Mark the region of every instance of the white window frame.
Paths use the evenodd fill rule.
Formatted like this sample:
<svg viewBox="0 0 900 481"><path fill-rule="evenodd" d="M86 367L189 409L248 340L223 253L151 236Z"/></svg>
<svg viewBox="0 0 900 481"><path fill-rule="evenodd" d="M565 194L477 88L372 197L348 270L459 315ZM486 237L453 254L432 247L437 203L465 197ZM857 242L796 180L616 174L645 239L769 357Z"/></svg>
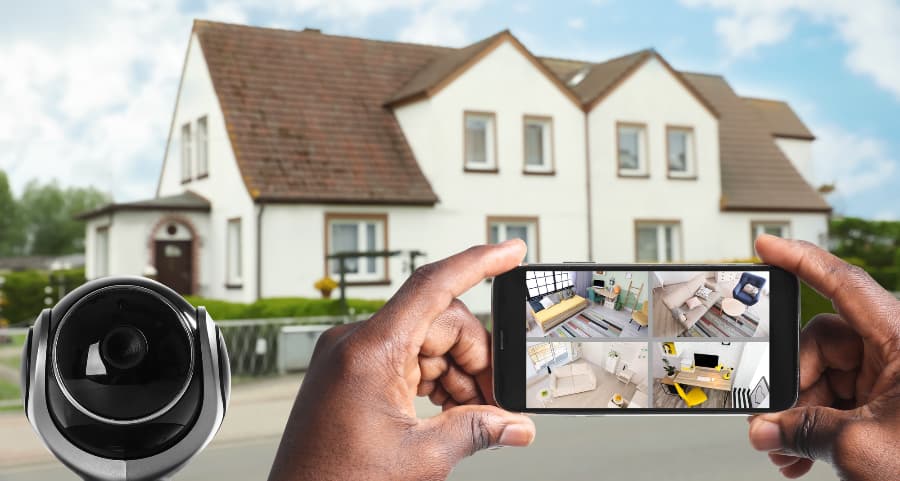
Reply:
<svg viewBox="0 0 900 481"><path fill-rule="evenodd" d="M639 221L635 221L635 256L636 262L643 263L654 263L681 262L683 259L683 246L682 227L680 221ZM656 254L655 258L651 258L641 259L640 254L639 232L643 229L651 229L655 229L656 243ZM671 247L667 243L667 239L671 241ZM667 237L667 230L671 231Z"/></svg>
<svg viewBox="0 0 900 481"><path fill-rule="evenodd" d="M649 163L647 133L647 128L646 124L623 122L616 123L615 140L615 163L619 177L645 177L649 176ZM637 134L637 143L638 153L637 158L638 164L637 168L626 168L622 167L620 158L621 146L621 134L627 131L635 131Z"/></svg>
<svg viewBox="0 0 900 481"><path fill-rule="evenodd" d="M197 120L196 137L196 171L198 179L209 176L209 153L208 130L208 116L202 116Z"/></svg>
<svg viewBox="0 0 900 481"><path fill-rule="evenodd" d="M766 232L767 228L776 227L781 230L781 234L771 234L784 238L791 238L791 223L787 220L751 220L751 253L756 256L755 244L756 238L761 234Z"/></svg>
<svg viewBox="0 0 900 481"><path fill-rule="evenodd" d="M331 215L328 219L326 227L328 240L327 247L327 254L337 253L334 244L333 225L357 225L357 245L358 252L376 252L388 250L385 233L387 228L387 217L382 215L372 216L361 215L355 216ZM354 260L359 267L356 272L345 272L345 281L350 282L378 282L387 280L387 263L385 258L379 257L359 257ZM328 274L337 281L340 275L338 261L333 259L326 262ZM368 229L370 225L374 226L374 248L370 249L366 246L368 242ZM374 271L369 271L368 266L374 266Z"/></svg>
<svg viewBox="0 0 900 481"><path fill-rule="evenodd" d="M497 172L498 168L497 158L496 119L496 114L489 112L480 112L464 111L463 134L463 148L464 170L469 171ZM469 120L481 120L485 122L485 162L472 162L469 156L468 146L469 144Z"/></svg>
<svg viewBox="0 0 900 481"><path fill-rule="evenodd" d="M524 263L534 263L539 262L539 220L535 217L494 217L488 216L487 243L499 243L510 239L508 232L508 227L525 227L526 231L526 239L524 239L528 248ZM497 229L497 239L493 238L493 230L495 226Z"/></svg>
<svg viewBox="0 0 900 481"><path fill-rule="evenodd" d="M666 126L666 162L668 177L678 179L695 179L697 175L696 145L694 129L692 127L680 126ZM671 133L681 133L685 135L685 171L672 170L671 160L672 152L672 145L670 137Z"/></svg>
<svg viewBox="0 0 900 481"><path fill-rule="evenodd" d="M564 271L526 271L526 285L528 298L531 299L551 293L558 292L567 288L574 287L574 278L572 272Z"/></svg>
<svg viewBox="0 0 900 481"><path fill-rule="evenodd" d="M243 283L243 239L242 218L231 218L226 221L226 286L231 287L242 287Z"/></svg>
<svg viewBox="0 0 900 481"><path fill-rule="evenodd" d="M549 174L554 172L555 165L554 152L553 122L552 117L540 116L531 116L525 115L523 122L523 171L526 173ZM529 164L529 154L528 131L531 126L539 126L541 129L541 164Z"/></svg>
<svg viewBox="0 0 900 481"><path fill-rule="evenodd" d="M109 265L109 261L110 257L109 252L109 234L110 230L108 225L96 227L95 233L93 254L94 258L93 262L94 270L93 277L105 277L110 274Z"/></svg>
<svg viewBox="0 0 900 481"><path fill-rule="evenodd" d="M189 182L192 178L192 140L191 123L187 122L181 126L181 182Z"/></svg>

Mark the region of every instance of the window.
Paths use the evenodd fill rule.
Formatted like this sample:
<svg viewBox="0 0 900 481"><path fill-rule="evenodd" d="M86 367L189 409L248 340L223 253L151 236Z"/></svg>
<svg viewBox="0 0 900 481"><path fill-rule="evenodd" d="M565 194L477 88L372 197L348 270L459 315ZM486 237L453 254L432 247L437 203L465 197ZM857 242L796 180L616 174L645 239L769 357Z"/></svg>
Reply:
<svg viewBox="0 0 900 481"><path fill-rule="evenodd" d="M751 244L752 248L751 252L755 255L755 241L758 236L762 234L768 234L784 238L790 238L790 226L788 221L751 221Z"/></svg>
<svg viewBox="0 0 900 481"><path fill-rule="evenodd" d="M524 124L524 172L529 173L552 173L554 168L553 161L553 144L552 119L548 117L525 117Z"/></svg>
<svg viewBox="0 0 900 481"><path fill-rule="evenodd" d="M510 218L492 217L488 217L488 243L499 243L510 239L517 238L524 240L529 249L523 262L530 263L538 262L539 243L538 238L538 219L535 217L516 217Z"/></svg>
<svg viewBox="0 0 900 481"><path fill-rule="evenodd" d="M696 178L696 166L694 144L693 130L689 128L673 127L667 127L667 142L668 176L671 178Z"/></svg>
<svg viewBox="0 0 900 481"><path fill-rule="evenodd" d="M197 174L198 178L204 177L208 176L208 142L207 117L203 116L198 119L197 124L196 146L197 162Z"/></svg>
<svg viewBox="0 0 900 481"><path fill-rule="evenodd" d="M191 127L190 123L187 123L182 126L181 135L181 178L183 183L191 180L192 172L191 164L192 160L191 155L192 148L191 141Z"/></svg>
<svg viewBox="0 0 900 481"><path fill-rule="evenodd" d="M107 225L96 229L94 243L94 277L103 277L109 275L109 229Z"/></svg>
<svg viewBox="0 0 900 481"><path fill-rule="evenodd" d="M464 137L464 154L465 170L497 172L495 129L495 116L491 113L479 113L465 112L464 117L465 130Z"/></svg>
<svg viewBox="0 0 900 481"><path fill-rule="evenodd" d="M339 215L327 215L328 233L328 254L336 254L350 252L376 252L386 250L386 229L387 217L383 215L372 216L368 215L353 216ZM346 281L351 282L383 281L387 278L387 258L362 256L343 259ZM328 262L328 274L336 279L340 277L340 260L333 259Z"/></svg>
<svg viewBox="0 0 900 481"><path fill-rule="evenodd" d="M556 292L569 287L573 287L573 280L571 272L557 271L526 271L526 286L528 290L528 298L534 298L549 293Z"/></svg>
<svg viewBox="0 0 900 481"><path fill-rule="evenodd" d="M529 345L527 349L528 356L537 371L550 364L554 364L558 365L573 359L577 356L575 343L569 342L548 342L546 343L537 343Z"/></svg>
<svg viewBox="0 0 900 481"><path fill-rule="evenodd" d="M241 287L243 282L242 245L242 226L240 217L227 220L226 245L226 286L237 287Z"/></svg>
<svg viewBox="0 0 900 481"><path fill-rule="evenodd" d="M618 172L620 176L636 176L641 177L648 176L648 166L646 148L646 129L644 125L638 124L617 124L617 144Z"/></svg>
<svg viewBox="0 0 900 481"><path fill-rule="evenodd" d="M679 222L636 222L636 262L676 262L682 260L681 247L681 234Z"/></svg>

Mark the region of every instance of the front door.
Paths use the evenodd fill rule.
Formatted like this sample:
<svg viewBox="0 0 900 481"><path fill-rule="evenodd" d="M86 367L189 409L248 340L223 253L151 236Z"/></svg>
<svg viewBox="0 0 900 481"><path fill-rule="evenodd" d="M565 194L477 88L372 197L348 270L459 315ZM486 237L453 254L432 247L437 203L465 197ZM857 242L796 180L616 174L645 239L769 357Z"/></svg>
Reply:
<svg viewBox="0 0 900 481"><path fill-rule="evenodd" d="M187 295L193 294L192 287L192 269L193 265L191 240L156 240L155 245L155 256L157 275L157 280L171 288L180 294Z"/></svg>

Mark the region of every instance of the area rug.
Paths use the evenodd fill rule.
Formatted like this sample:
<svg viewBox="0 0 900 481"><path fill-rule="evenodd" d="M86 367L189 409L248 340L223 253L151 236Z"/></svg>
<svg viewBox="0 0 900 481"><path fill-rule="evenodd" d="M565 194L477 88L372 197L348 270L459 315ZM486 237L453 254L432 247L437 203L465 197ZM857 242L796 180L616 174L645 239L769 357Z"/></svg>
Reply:
<svg viewBox="0 0 900 481"><path fill-rule="evenodd" d="M682 334L682 337L698 337L702 338L733 337L753 337L759 323L759 319L752 313L748 311L739 316L730 316L724 313L720 300L712 307L689 329Z"/></svg>
<svg viewBox="0 0 900 481"><path fill-rule="evenodd" d="M615 323L588 309L587 309L566 321L549 333L549 337L562 338L616 338L620 336L623 328Z"/></svg>

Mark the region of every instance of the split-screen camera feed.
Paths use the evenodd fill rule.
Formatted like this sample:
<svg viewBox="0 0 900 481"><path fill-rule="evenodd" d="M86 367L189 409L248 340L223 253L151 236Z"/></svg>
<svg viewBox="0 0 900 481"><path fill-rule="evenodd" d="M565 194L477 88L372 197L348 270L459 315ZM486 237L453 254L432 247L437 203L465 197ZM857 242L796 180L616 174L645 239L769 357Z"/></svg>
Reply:
<svg viewBox="0 0 900 481"><path fill-rule="evenodd" d="M769 407L769 272L758 271L579 271L526 271L526 407L561 409L685 409L692 408L763 409Z"/></svg>

